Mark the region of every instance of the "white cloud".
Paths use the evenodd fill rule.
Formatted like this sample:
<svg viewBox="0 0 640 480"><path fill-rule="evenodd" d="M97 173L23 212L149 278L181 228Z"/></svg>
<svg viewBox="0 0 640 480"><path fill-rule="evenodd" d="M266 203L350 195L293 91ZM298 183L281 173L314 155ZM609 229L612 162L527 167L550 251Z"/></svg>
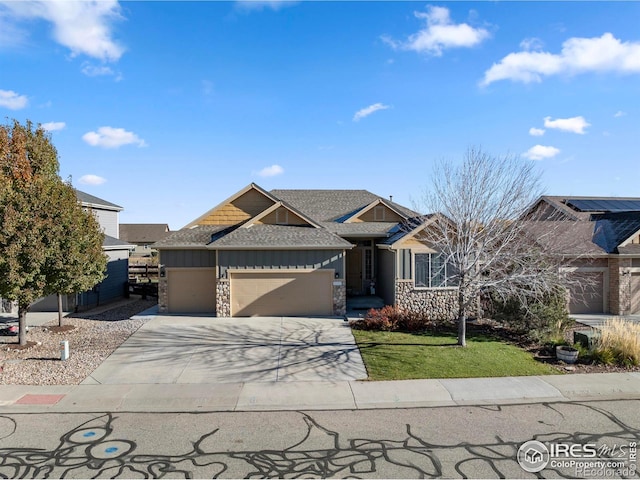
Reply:
<svg viewBox="0 0 640 480"><path fill-rule="evenodd" d="M572 75L589 72L640 73L640 42L623 42L616 38L610 33L605 33L601 37L587 38L571 38L564 42L560 54L538 51L523 51L509 54L485 72L481 85L486 86L495 81L504 80L520 81L524 83L541 82L543 77L562 74L568 74Z"/></svg>
<svg viewBox="0 0 640 480"><path fill-rule="evenodd" d="M42 128L47 131L51 132L52 131L56 131L64 129L66 127L66 123L64 122L48 122L43 124L42 123Z"/></svg>
<svg viewBox="0 0 640 480"><path fill-rule="evenodd" d="M0 107L4 107L13 110L18 110L26 107L28 103L28 98L24 95L20 95L14 91L8 90L0 90Z"/></svg>
<svg viewBox="0 0 640 480"><path fill-rule="evenodd" d="M552 120L551 117L544 117L544 126L548 128L561 130L578 134L585 134L585 129L591 125L581 116L569 118L563 119L558 119Z"/></svg>
<svg viewBox="0 0 640 480"><path fill-rule="evenodd" d="M531 129L530 127L529 134L532 136L543 136L546 130L533 127Z"/></svg>
<svg viewBox="0 0 640 480"><path fill-rule="evenodd" d="M375 103L358 111L354 114L353 121L356 122L363 118L367 117L377 111L382 110L389 109L390 106L379 103Z"/></svg>
<svg viewBox="0 0 640 480"><path fill-rule="evenodd" d="M284 173L284 169L279 165L275 164L268 167L266 167L259 171L254 173L262 177L270 177L280 175Z"/></svg>
<svg viewBox="0 0 640 480"><path fill-rule="evenodd" d="M104 184L107 180L104 178L96 175L90 174L86 174L88 175L83 175L79 180L80 183L86 185L99 185Z"/></svg>
<svg viewBox="0 0 640 480"><path fill-rule="evenodd" d="M129 132L121 128L115 128L106 126L108 127L100 127L97 132L91 131L83 135L83 140L88 144L92 146L97 146L105 148L117 148L124 145L135 144L139 147L145 147L146 143L133 132Z"/></svg>
<svg viewBox="0 0 640 480"><path fill-rule="evenodd" d="M614 115L615 118L618 118L626 115L626 112L622 111L617 111Z"/></svg>
<svg viewBox="0 0 640 480"><path fill-rule="evenodd" d="M278 11L279 9L295 5L300 2L296 0L236 0L236 5L237 5L244 10L261 10L267 8Z"/></svg>
<svg viewBox="0 0 640 480"><path fill-rule="evenodd" d="M117 61L124 52L124 48L112 39L112 25L114 21L122 19L120 6L117 0L70 1L66 0L25 0L23 1L8 1L2 3L6 11L13 15L13 20L22 19L43 19L53 24L53 36L56 42L70 49L73 56L82 54L105 61Z"/></svg>
<svg viewBox="0 0 640 480"><path fill-rule="evenodd" d="M551 158L557 155L561 151L553 146L536 145L523 154L525 157L534 160L542 160L546 158Z"/></svg>
<svg viewBox="0 0 640 480"><path fill-rule="evenodd" d="M81 70L83 74L90 77L103 76L114 76L116 81L120 81L122 78L122 73L115 71L110 67L105 65L96 66L85 62L83 65Z"/></svg>
<svg viewBox="0 0 640 480"><path fill-rule="evenodd" d="M534 37L532 38L527 38L522 41L521 40L520 46L522 50L529 51L536 51L541 50L543 46L543 42L539 39Z"/></svg>
<svg viewBox="0 0 640 480"><path fill-rule="evenodd" d="M490 37L490 33L486 29L473 27L466 23L454 24L451 20L449 11L446 7L428 6L427 12L413 12L418 19L424 20L425 26L416 33L410 35L406 41L396 41L386 36L381 37L385 42L396 49L409 50L436 56L441 56L444 49L454 48L473 47Z"/></svg>

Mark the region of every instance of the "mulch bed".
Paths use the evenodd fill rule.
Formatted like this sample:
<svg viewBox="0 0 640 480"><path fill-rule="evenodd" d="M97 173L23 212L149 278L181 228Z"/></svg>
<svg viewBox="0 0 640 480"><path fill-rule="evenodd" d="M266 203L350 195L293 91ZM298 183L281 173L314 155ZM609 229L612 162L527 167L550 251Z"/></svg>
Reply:
<svg viewBox="0 0 640 480"><path fill-rule="evenodd" d="M640 372L640 366L628 366L608 365L592 363L590 360L579 358L577 362L573 364L567 364L557 359L555 353L555 347L550 345L542 345L532 340L526 336L495 324L481 322L477 323L468 324L467 328L467 332L480 333L495 336L507 342L515 345L531 353L537 361L555 366L564 372L577 374L586 373L615 373ZM574 331L588 331L592 328L581 325L577 325L565 333L565 338L569 344L573 343L573 335Z"/></svg>
<svg viewBox="0 0 640 480"><path fill-rule="evenodd" d="M49 326L45 327L47 331L51 333L56 334L67 332L75 329L76 327L73 325L58 325L54 326Z"/></svg>
<svg viewBox="0 0 640 480"><path fill-rule="evenodd" d="M26 350L37 345L37 343L32 341L27 341L25 345L20 345L17 343L12 343L6 344L6 349L9 350Z"/></svg>

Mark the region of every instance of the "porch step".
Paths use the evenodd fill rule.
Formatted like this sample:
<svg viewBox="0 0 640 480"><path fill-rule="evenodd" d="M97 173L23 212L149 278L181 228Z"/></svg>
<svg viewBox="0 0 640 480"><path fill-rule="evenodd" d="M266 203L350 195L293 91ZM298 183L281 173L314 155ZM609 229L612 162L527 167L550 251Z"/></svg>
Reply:
<svg viewBox="0 0 640 480"><path fill-rule="evenodd" d="M381 308L385 306L385 304L382 298L375 296L356 296L352 297L347 297L347 310L368 310L372 308Z"/></svg>

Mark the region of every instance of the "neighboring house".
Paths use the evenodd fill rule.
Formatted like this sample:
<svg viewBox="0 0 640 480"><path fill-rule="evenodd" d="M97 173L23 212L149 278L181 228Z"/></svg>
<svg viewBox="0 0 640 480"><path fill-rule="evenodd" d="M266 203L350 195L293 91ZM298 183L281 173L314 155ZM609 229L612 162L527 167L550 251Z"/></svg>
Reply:
<svg viewBox="0 0 640 480"><path fill-rule="evenodd" d="M150 256L154 250L149 246L165 238L170 232L168 224L120 224L120 239L130 244L135 245L132 255L143 256Z"/></svg>
<svg viewBox="0 0 640 480"><path fill-rule="evenodd" d="M117 205L76 189L78 200L85 210L93 213L97 219L105 234L103 249L108 258L106 278L90 291L63 298L63 309L70 311L80 309L85 309L124 297L126 286L128 279L128 267L129 251L135 246L119 239L119 213L123 208ZM31 311L57 311L57 296L49 296L31 305Z"/></svg>
<svg viewBox="0 0 640 480"><path fill-rule="evenodd" d="M383 298L384 303L422 312L433 318L455 318L456 296L444 269L436 268L441 263L437 251L422 242L418 233L426 226L417 221L418 213L365 190L265 190L252 183L190 223L153 245L160 251L159 312L192 312L215 313L219 316L345 315L348 297L374 294Z"/></svg>
<svg viewBox="0 0 640 480"><path fill-rule="evenodd" d="M535 223L542 239L545 231L553 233L544 241L552 241L562 249L559 253L563 254L570 262L569 272L579 281L569 288L569 313L609 313L619 315L640 313L640 198L559 196L542 196L528 213L531 217L543 221Z"/></svg>

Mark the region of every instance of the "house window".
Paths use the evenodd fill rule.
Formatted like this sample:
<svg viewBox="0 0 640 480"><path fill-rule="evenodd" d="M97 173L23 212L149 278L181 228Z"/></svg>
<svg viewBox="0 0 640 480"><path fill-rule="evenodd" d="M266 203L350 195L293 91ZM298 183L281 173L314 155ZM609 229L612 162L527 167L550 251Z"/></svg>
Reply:
<svg viewBox="0 0 640 480"><path fill-rule="evenodd" d="M422 253L415 253L415 287L426 288L448 287L457 285L457 280L452 266L445 262L444 256L440 254Z"/></svg>
<svg viewBox="0 0 640 480"><path fill-rule="evenodd" d="M365 278L368 279L372 279L373 277L373 267L372 250L371 248L367 248L364 252L365 254L364 258L364 262Z"/></svg>

